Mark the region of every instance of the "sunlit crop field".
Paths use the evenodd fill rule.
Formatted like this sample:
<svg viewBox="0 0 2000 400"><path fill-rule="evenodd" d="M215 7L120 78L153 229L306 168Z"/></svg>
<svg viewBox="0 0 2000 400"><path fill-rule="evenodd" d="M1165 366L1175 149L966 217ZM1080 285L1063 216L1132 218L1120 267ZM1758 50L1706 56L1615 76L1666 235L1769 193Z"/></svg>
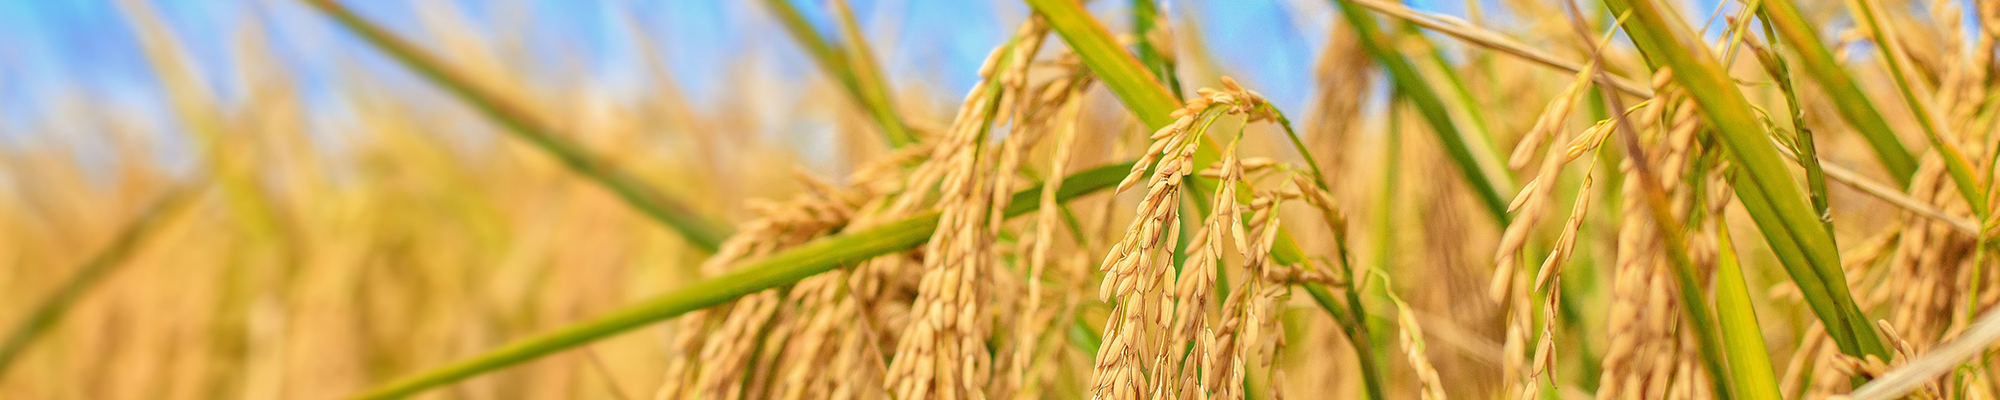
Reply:
<svg viewBox="0 0 2000 400"><path fill-rule="evenodd" d="M0 399L1284 399L2000 399L1992 345L2000 340L1999 195L2000 1L1797 0L1215 1L912 1L604 2L0 0L0 344Z"/></svg>

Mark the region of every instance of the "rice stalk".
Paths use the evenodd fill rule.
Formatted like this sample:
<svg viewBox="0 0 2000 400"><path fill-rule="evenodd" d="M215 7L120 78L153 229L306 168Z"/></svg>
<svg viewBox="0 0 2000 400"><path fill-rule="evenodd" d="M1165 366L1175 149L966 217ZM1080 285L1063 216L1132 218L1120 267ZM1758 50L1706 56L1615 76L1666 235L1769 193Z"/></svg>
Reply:
<svg viewBox="0 0 2000 400"><path fill-rule="evenodd" d="M1761 0L1762 6L1757 9L1758 16L1796 53L1806 75L1815 80L1837 107L1840 116L1867 141L1879 161L1900 186L1907 186L1917 167L1916 160L1895 137L1894 132L1881 113L1848 72L1820 42L1820 35L1790 0Z"/></svg>
<svg viewBox="0 0 2000 400"><path fill-rule="evenodd" d="M1011 40L990 55L980 73L985 80L972 88L967 106L963 107L925 166L944 170L938 183L940 217L936 231L924 247L921 284L912 307L911 321L904 329L885 378L887 388L894 398L979 398L985 395L993 360L985 344L994 322L985 306L994 291L993 241L998 234L1006 199L993 198L1005 194L1006 180L1018 166L1019 149L1036 139L1034 133L1022 131L1026 121L1015 120L1017 131L1010 135L1002 151L987 151L984 140L995 121L1005 121L1027 110L1005 108L1013 100L1023 96L1027 66L1045 39L1047 29L1040 19L1032 18L1023 23Z"/></svg>
<svg viewBox="0 0 2000 400"><path fill-rule="evenodd" d="M1874 149L1878 159L1900 185L1907 186L1915 164L1914 159L1895 138L1880 114L1854 84L1851 76L1834 62L1823 47L1817 45L1817 36L1804 23L1788 0L1763 1L1759 11L1802 56L1810 74L1824 87L1835 92L1833 98L1842 116L1858 130ZM1571 62L1454 17L1410 9L1405 6L1373 0L1342 0L1496 51L1544 66L1571 73L1581 73L1584 67L1579 63ZM1644 98L1651 98L1653 94L1642 86L1621 77L1612 76L1609 84L1625 93Z"/></svg>
<svg viewBox="0 0 2000 400"><path fill-rule="evenodd" d="M1650 1L1606 0L1606 4L1618 13L1630 9L1633 17L1625 22L1626 32L1647 55L1672 68L1673 79L1686 88L1718 135L1739 172L1732 184L1770 246L1804 294L1815 314L1829 326L1828 331L1846 354L1886 354L1886 350L1849 293L1832 238L1798 192L1797 183L1789 175L1743 97L1722 72L1705 49L1686 47L1696 42L1685 25Z"/></svg>
<svg viewBox="0 0 2000 400"><path fill-rule="evenodd" d="M1400 298L1391 293L1389 297L1396 310L1399 340L1409 362L1417 373L1421 389L1419 398L1427 400L1445 400L1447 397L1442 389L1443 383L1437 372L1428 359L1421 325L1410 311L1410 307ZM1370 274L1382 280L1385 286L1392 286L1387 275L1379 270L1371 270Z"/></svg>
<svg viewBox="0 0 2000 400"><path fill-rule="evenodd" d="M149 155L156 133L202 145L197 172L234 186L224 209L186 222L198 233L221 227L230 235L157 235L111 291L92 292L26 351L0 398L280 398L351 394L400 396L440 387L461 398L626 397L622 382L655 385L654 399L673 399L1445 397L1547 398L1827 398L1908 365L1968 330L1994 300L1985 236L2000 220L1973 212L1942 155L1925 155L1903 185L1842 167L1877 161L1865 137L1828 137L1839 104L1814 98L1775 28L1754 32L1759 0L1710 11L1727 31L1697 36L1660 2L1587 10L1516 0L1467 6L1467 22L1372 0L1348 2L1399 21L1365 27L1435 95L1431 114L1386 73L1387 90L1368 91L1379 60L1337 19L1309 100L1308 141L1279 108L1221 73L1240 64L1205 52L1206 4L1190 13L1146 0L1106 3L1114 14L1130 4L1132 29L1113 39L1074 1L1043 4L991 54L963 102L900 109L921 140L884 152L877 118L834 70L815 64L836 85L795 86L789 57L772 68L763 49L806 39L745 45L719 96L699 113L671 82L678 64L647 57L658 87L602 89L565 73L598 50L549 49L526 6L495 7L494 40L456 6L418 7L444 44L437 53L500 98L551 107L545 119L626 172L674 173L741 222L702 264L674 261L701 253L651 218L632 218L622 199L519 146L484 114L437 113L428 91L368 77L382 65L341 65L334 113L318 114L275 67L235 64L250 93L241 103L206 97L194 60L136 0L125 9L182 125L160 124L95 94L6 126L33 132L103 128L116 152L99 162L95 135L0 144L0 243L0 264L27 265L0 278L28 296L56 290L71 276L32 269L118 235L104 211L148 201L166 169ZM1989 51L2000 29L1962 30L1954 15L2000 16L2000 1L1927 1L1928 10L1882 14L1904 48L1902 78L1848 65L1861 86L1907 85L1934 104L1934 121L1975 167L1988 167L1997 106ZM1402 147L1402 128L1430 129L1435 119L1455 125L1466 148L1491 153L1523 176L1506 224L1487 224L1486 205L1445 144ZM1922 398L1987 398L2000 391L1988 362L1960 363L1897 393ZM861 23L840 3L787 3L833 27L812 32L837 58L852 60ZM1078 182L1109 185L1148 191L1065 208ZM1047 29L1099 51L1035 56ZM1725 221L1748 215L1764 245L1733 243ZM1068 166L1122 159L1149 146L1141 160L1071 179ZM1107 85L1128 107L1105 108L1088 87L1117 74L1134 79ZM1177 71L1218 78L1217 87L1179 92ZM324 147L297 134L338 125L343 145ZM1876 334L1882 354L1844 355L1840 346ZM1503 131L1525 132L1506 155L1480 141ZM1371 234L1350 236L1346 201L1372 222ZM1873 34L1854 28L1822 50L1850 49ZM653 131L774 132L780 135L655 136ZM1296 26L1329 27L1323 19L1288 9ZM1781 380L1766 356L1791 354ZM1918 130L1917 121L1899 113L1883 122ZM1645 65L1646 83L1613 73ZM617 335L662 320L655 335ZM1622 25L1633 43L1607 43ZM25 317L39 298L16 296ZM1299 221L1328 228L1287 233ZM1464 42L1431 44L1435 32ZM1109 302L1078 294L1106 289ZM102 376L100 385L61 376ZM549 355L581 346L592 354ZM1313 304L1290 298L1302 286Z"/></svg>
<svg viewBox="0 0 2000 400"><path fill-rule="evenodd" d="M1049 19L1051 28L1061 35L1070 46L1110 89L1122 99L1130 110L1150 127L1157 129L1165 128L1176 119L1173 110L1178 109L1165 89L1147 76L1143 69L1133 57L1112 45L1107 31L1076 4L1065 0L1029 0L1030 5L1041 15ZM1274 231L1276 235L1272 253L1276 262L1289 265L1302 261L1303 257L1296 244L1283 231ZM1348 312L1331 300L1331 294L1321 287L1308 284L1307 288L1320 306L1339 319ZM1216 158L1214 147L1203 138L1201 145L1194 148L1193 165L1211 165ZM1207 190L1204 179L1191 176L1194 190ZM1369 384L1376 385L1371 378Z"/></svg>
<svg viewBox="0 0 2000 400"><path fill-rule="evenodd" d="M1939 376L1952 371L1972 358L1986 354L1995 342L2000 340L2000 309L1987 311L1956 338L1928 351L1925 355L1907 362L1903 366L1879 375L1868 384L1862 385L1846 396L1849 400L1884 400L1900 398L1913 391L1918 390Z"/></svg>
<svg viewBox="0 0 2000 400"><path fill-rule="evenodd" d="M1585 66L1579 63L1568 61L1500 34L1452 16L1415 10L1403 5L1379 0L1337 0L1343 2L1355 4L1381 14L1399 19L1477 45L1530 62L1570 73L1583 73ZM1644 98L1652 98L1652 92L1643 85L1622 77L1613 76L1611 86L1622 92Z"/></svg>
<svg viewBox="0 0 2000 400"><path fill-rule="evenodd" d="M1356 260L1350 251L1346 217L1334 199L1328 179L1318 166L1319 165L1282 112L1267 103L1260 107L1275 119L1286 133L1288 138L1307 166L1312 178L1294 175L1294 186L1310 204L1317 209L1334 235L1337 261L1329 264L1337 265L1335 272L1339 277L1337 281L1352 281L1356 275L1353 269ZM1368 326L1369 315L1361 300L1358 287L1349 287L1345 291L1344 305L1338 305L1324 286L1307 285L1308 294L1314 301L1331 314L1342 331L1348 337L1361 371L1364 389L1370 399L1384 399L1380 367L1376 360Z"/></svg>
<svg viewBox="0 0 2000 400"><path fill-rule="evenodd" d="M1029 4L1041 15L1049 19L1052 29L1062 36L1069 45L1138 118L1154 129L1164 128L1174 121L1172 110L1180 108L1158 83L1147 79L1143 69L1133 57L1112 45L1106 30L1078 5L1066 0L1028 0ZM1341 306L1333 297L1332 293L1321 285L1305 285L1308 292L1318 305L1346 327L1350 340L1354 341L1364 370L1372 370L1374 363L1371 351L1363 351L1367 336L1364 320L1350 318L1361 310ZM1304 261L1303 253L1284 231L1275 231L1275 241L1271 248L1274 262L1283 265L1293 265ZM1196 148L1192 160L1195 165L1210 165L1218 159L1213 145L1204 139ZM1370 389L1371 395L1379 396L1380 378L1375 374L1364 374L1364 382ZM1191 185L1193 190L1210 190L1205 178L1195 176ZM1360 299L1350 291L1349 300L1357 304Z"/></svg>
<svg viewBox="0 0 2000 400"><path fill-rule="evenodd" d="M1970 163L1954 141L1961 138L1951 128L1940 123L1920 82L1915 82L1907 60L1909 56L1895 30L1884 27L1887 22L1879 5L1872 1L1850 0L1846 3L1861 26L1868 31L1876 43L1879 55L1888 68L1892 81L1935 151L1940 154L1956 187L1977 216L1985 216L1989 212L1984 201L1984 193Z"/></svg>
<svg viewBox="0 0 2000 400"><path fill-rule="evenodd" d="M132 255L142 249L148 237L186 209L201 193L197 186L172 188L149 205L121 228L110 243L96 252L68 278L34 306L31 310L7 335L4 342L0 342L0 376L4 376L10 368L38 339L57 327L72 306L91 290L118 271Z"/></svg>
<svg viewBox="0 0 2000 400"><path fill-rule="evenodd" d="M1176 72L1177 58L1170 24L1163 22L1168 16L1154 4L1154 0L1132 0L1132 30L1136 55L1140 61L1154 77L1171 91L1175 99L1184 99L1181 82Z"/></svg>
<svg viewBox="0 0 2000 400"><path fill-rule="evenodd" d="M1029 255L1029 267L1027 296L1028 301L1023 311L1033 319L1039 316L1045 291L1043 281L1050 262L1049 258L1055 235L1054 231L1060 214L1057 210L1059 204L1055 195L1063 185L1063 176L1054 175L1043 184L1036 217L1034 240ZM1032 319L1018 333L1016 340L1019 344L1014 355L1014 361L1017 366L1013 384L1022 397L1037 392L1031 385L1039 383L1027 376L1035 364L1039 339L1036 333L1047 331L1051 325L1062 320L1044 321ZM1070 101L1062 106L1056 119L1058 134L1051 162L1051 171L1060 172L1067 169L1076 141L1078 117L1083 101ZM1081 97L1081 92L1070 92L1071 96Z"/></svg>
<svg viewBox="0 0 2000 400"><path fill-rule="evenodd" d="M1355 29L1364 50L1384 67L1391 80L1403 95L1414 105L1451 156L1461 175L1474 190L1494 219L1504 226L1511 218L1507 212L1507 197L1503 191L1512 189L1511 180L1490 149L1472 146L1477 142L1459 131L1437 90L1422 77L1415 65L1392 44L1396 35L1384 34L1371 14L1350 2L1334 1L1351 28Z"/></svg>
<svg viewBox="0 0 2000 400"><path fill-rule="evenodd" d="M929 240L938 223L939 213L931 212L864 229L813 240L793 248L742 264L729 273L691 283L687 286L595 317L510 343L452 363L411 374L357 394L351 399L390 399L403 397L562 351L693 311L719 305L746 295L791 284L840 266L915 247ZM1057 195L1058 201L1067 201L1111 187L1133 164L1115 164L1095 168L1067 176ZM1035 210L1039 205L1040 187L1016 192L1004 215L1011 218Z"/></svg>
<svg viewBox="0 0 2000 400"><path fill-rule="evenodd" d="M671 228L696 248L712 254L729 234L727 230L699 215L690 207L657 191L639 179L604 161L573 142L570 134L563 133L519 104L504 98L490 89L479 86L469 78L418 47L354 13L336 0L303 0L308 4L433 83L444 88L517 136L556 158L569 169L606 188L644 215Z"/></svg>

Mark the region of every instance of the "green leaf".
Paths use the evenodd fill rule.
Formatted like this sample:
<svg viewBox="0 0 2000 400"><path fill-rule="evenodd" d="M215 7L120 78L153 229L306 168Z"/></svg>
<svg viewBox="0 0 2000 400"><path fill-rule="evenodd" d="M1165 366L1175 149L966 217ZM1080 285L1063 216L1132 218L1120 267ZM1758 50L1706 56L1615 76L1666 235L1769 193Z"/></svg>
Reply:
<svg viewBox="0 0 2000 400"><path fill-rule="evenodd" d="M1844 353L1856 356L1872 354L1887 358L1886 349L1850 294L1831 233L1824 230L1747 101L1705 47L1690 47L1703 42L1680 19L1650 0L1604 0L1615 14L1632 13L1623 26L1631 39L1653 63L1671 66L1674 79L1690 93L1731 157L1735 171L1732 186L1768 244L1806 298L1808 304Z"/></svg>
<svg viewBox="0 0 2000 400"><path fill-rule="evenodd" d="M9 333L4 342L0 342L0 377L4 375L13 362L36 340L58 324L70 308L92 288L119 269L149 236L170 218L186 208L200 191L194 188L176 188L159 198L135 219L122 228L111 244L97 253L29 312L19 325Z"/></svg>
<svg viewBox="0 0 2000 400"><path fill-rule="evenodd" d="M335 0L303 0L379 49L433 83L445 89L504 127L509 132L550 154L571 170L610 190L619 198L649 218L666 225L703 252L712 254L730 232L728 228L694 213L693 209L656 191L637 178L602 161L568 139L569 135L560 133L550 124L529 113L527 109L475 84L462 74L451 69L437 58L385 29L362 18Z"/></svg>
<svg viewBox="0 0 2000 400"><path fill-rule="evenodd" d="M1035 11L1040 13L1093 73L1150 129L1156 130L1173 122L1169 114L1182 106L1167 89L1155 80L1136 58L1118 46L1106 28L1090 15L1078 4L1070 0L1026 0Z"/></svg>
<svg viewBox="0 0 2000 400"><path fill-rule="evenodd" d="M1718 255L1715 294L1722 340L1730 366L1729 379L1733 381L1739 397L1744 400L1783 400L1764 342L1761 328L1739 263L1725 223L1720 216L1716 216Z"/></svg>
<svg viewBox="0 0 2000 400"><path fill-rule="evenodd" d="M1470 184L1491 216L1504 227L1511 218L1507 212L1510 196L1501 191L1510 189L1512 184L1504 167L1490 148L1474 146L1484 141L1463 134L1458 129L1439 91L1431 86L1412 61L1396 50L1393 39L1382 31L1372 14L1361 7L1350 2L1334 0L1351 28L1355 29L1363 49L1385 69L1393 84L1416 109L1430 127L1458 168L1461 176Z"/></svg>

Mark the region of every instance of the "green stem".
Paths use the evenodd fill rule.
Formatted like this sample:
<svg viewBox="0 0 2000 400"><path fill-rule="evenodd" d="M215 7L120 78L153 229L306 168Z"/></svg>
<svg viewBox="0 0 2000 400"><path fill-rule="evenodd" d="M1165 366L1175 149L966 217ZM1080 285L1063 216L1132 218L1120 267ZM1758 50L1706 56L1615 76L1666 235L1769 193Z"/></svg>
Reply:
<svg viewBox="0 0 2000 400"><path fill-rule="evenodd" d="M1324 174L1317 161L1285 115L1274 106L1267 103L1260 107L1269 112L1276 119L1276 123L1282 127L1294 149L1301 157L1304 164L1306 164L1316 183L1324 190L1330 190L1328 184L1329 180Z"/></svg>
<svg viewBox="0 0 2000 400"><path fill-rule="evenodd" d="M1383 382L1373 349L1372 339L1365 323L1369 316L1359 294L1358 286L1350 281L1354 279L1353 266L1356 261L1350 251L1346 226L1329 218L1329 228L1334 230L1335 243L1339 258L1339 271L1341 278L1350 280L1349 286L1345 292L1345 309L1351 316L1345 319L1339 318L1341 305L1334 304L1327 288L1320 286L1304 285L1315 301L1324 309L1332 313L1354 349L1363 376L1364 386L1370 399L1386 399L1378 382ZM1273 115L1307 165L1314 178L1313 182L1320 190L1332 192L1327 180L1287 117L1273 106L1266 104L1265 108Z"/></svg>
<svg viewBox="0 0 2000 400"><path fill-rule="evenodd" d="M408 376L357 395L352 399L390 399L399 398L576 347L693 311L722 304L753 293L785 286L844 265L912 248L928 241L938 223L939 213L930 212L882 225L818 239L773 255L741 265L730 273L692 283L683 288L554 331L523 339L460 361ZM1098 167L1068 176L1057 193L1058 202L1064 202L1113 186L1130 171L1131 162ZM1037 186L1016 192L1004 215L1012 218L1038 209L1041 189Z"/></svg>
<svg viewBox="0 0 2000 400"><path fill-rule="evenodd" d="M1766 71L1773 79L1786 102L1795 136L1791 144L1795 153L1801 155L1795 160L1804 169L1810 203L1821 220L1823 228L1832 234L1834 229L1831 222L1830 199L1825 183L1823 168L1818 158L1815 139L1812 129L1806 125L1801 104L1798 100L1788 63L1774 51L1755 45L1751 47ZM1740 38L1747 38L1749 34L1739 27L1731 32ZM1770 25L1765 24L1766 35L1775 36ZM1747 24L1747 18L1739 23ZM1742 43L1736 39L1731 43Z"/></svg>
<svg viewBox="0 0 2000 400"><path fill-rule="evenodd" d="M1851 76L1820 41L1820 35L1789 0L1763 0L1758 12L1769 28L1775 28L1778 37L1797 53L1804 72L1818 83L1835 105L1842 119L1859 132L1869 145L1882 165L1900 186L1907 187L1917 167L1917 161L1895 136L1894 131L1880 112Z"/></svg>
<svg viewBox="0 0 2000 400"><path fill-rule="evenodd" d="M1153 0L1132 0L1133 32L1135 39L1135 49L1142 64L1171 91L1175 99L1184 99L1183 92L1178 76L1175 72L1176 67L1175 60L1167 56L1169 52L1160 50L1162 46L1172 46L1172 43L1155 43L1150 33L1161 26L1160 21L1163 19Z"/></svg>
<svg viewBox="0 0 2000 400"><path fill-rule="evenodd" d="M153 203L134 220L128 223L110 244L98 252L35 307L22 322L6 336L5 342L0 342L0 377L4 375L11 365L31 344L58 324L73 305L89 291L117 270L161 224L188 205L199 191L192 188L178 188L167 193Z"/></svg>

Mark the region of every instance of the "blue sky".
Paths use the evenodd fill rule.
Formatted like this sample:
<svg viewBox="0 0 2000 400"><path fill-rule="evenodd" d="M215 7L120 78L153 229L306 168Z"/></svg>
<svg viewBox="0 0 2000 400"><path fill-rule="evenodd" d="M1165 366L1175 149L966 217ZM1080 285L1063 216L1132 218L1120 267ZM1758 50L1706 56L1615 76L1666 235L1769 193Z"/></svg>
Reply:
<svg viewBox="0 0 2000 400"><path fill-rule="evenodd" d="M715 98L745 61L759 63L753 71L782 82L823 79L757 1L531 0L434 0L452 2L476 27L488 33L524 37L542 71L574 71L540 83L589 84L612 91L646 90L643 65L627 32L634 24L669 61L676 80L696 101ZM64 132L26 125L64 99L87 93L92 107L129 109L166 119L165 100L118 4L119 0L0 0L0 138ZM266 40L307 93L330 93L337 65L359 65L383 79L418 84L408 73L293 0L137 0L148 2L163 16L199 64L214 93L226 103L242 97L229 62L234 39L250 24L267 28ZM926 88L946 108L974 83L980 61L1028 12L1024 4L1009 0L850 0L893 86ZM1161 1L1179 19L1195 22L1199 34L1224 71L1259 90L1285 109L1301 109L1310 97L1312 67L1335 17L1330 4L1322 0ZM430 42L420 25L418 0L344 0L361 14L419 42ZM1130 19L1124 1L1099 0L1090 8L1115 29ZM1461 15L1462 1L1415 0L1413 7ZM833 27L817 0L793 0L829 33ZM1705 15L1715 0L1694 3Z"/></svg>
<svg viewBox="0 0 2000 400"><path fill-rule="evenodd" d="M724 78L746 58L760 62L778 79L817 79L817 72L756 1L523 0L495 2L454 0L476 26L491 33L514 24L495 24L496 20L533 19L524 35L535 51L569 56L550 62L588 68L589 77L567 77L562 80L596 80L609 86L644 75L625 30L628 23L636 23L672 63L677 81L697 99L716 95ZM0 126L23 131L23 117L45 111L54 98L87 92L92 99L132 108L163 107L164 97L116 0L0 0L0 59L0 115L11 121ZM975 81L978 62L1028 12L1024 5L1009 1L854 0L853 5L894 85L932 88L952 100ZM291 0L144 0L152 3L197 60L213 91L227 102L239 95L228 61L234 36L250 22L268 28L268 41L303 85L317 88L342 56L394 75L396 67ZM1231 73L1262 85L1266 94L1287 104L1304 101L1303 85L1284 83L1307 80L1331 8L1322 2L1275 0L1242 2L1171 2L1166 5L1200 16L1201 32ZM367 17L424 42L415 0L349 0L345 3ZM1092 8L1113 24L1122 24L1129 14L1112 1L1100 1ZM826 30L832 29L817 0L796 1ZM1295 12L1306 12L1317 25L1301 26Z"/></svg>

